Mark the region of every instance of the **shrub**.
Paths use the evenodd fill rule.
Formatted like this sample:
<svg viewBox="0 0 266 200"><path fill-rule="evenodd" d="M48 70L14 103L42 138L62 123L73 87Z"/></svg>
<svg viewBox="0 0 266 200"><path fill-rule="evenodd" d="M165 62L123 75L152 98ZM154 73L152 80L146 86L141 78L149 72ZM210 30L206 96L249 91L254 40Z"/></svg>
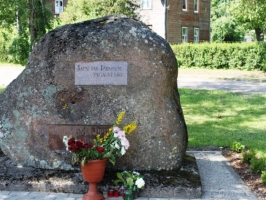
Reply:
<svg viewBox="0 0 266 200"><path fill-rule="evenodd" d="M210 43L191 44L187 43L183 44L172 45L172 48L178 60L179 66L184 67L198 67L203 68L226 69L237 69L254 70L254 69L266 71L266 43L257 43L216 43L208 44Z"/></svg>
<svg viewBox="0 0 266 200"><path fill-rule="evenodd" d="M230 150L234 152L240 153L241 152L245 149L245 146L243 145L239 142L233 142L230 147Z"/></svg>
<svg viewBox="0 0 266 200"><path fill-rule="evenodd" d="M251 163L251 159L254 158L255 158L256 152L256 151L252 149L253 150L249 150L245 152L243 152L242 157L242 162L245 163L250 164Z"/></svg>
<svg viewBox="0 0 266 200"><path fill-rule="evenodd" d="M260 174L261 172L266 170L266 158L262 157L260 158L254 157L251 159L251 163L250 167L252 171L252 172Z"/></svg>
<svg viewBox="0 0 266 200"><path fill-rule="evenodd" d="M262 171L262 173L261 177L263 185L266 186L266 171Z"/></svg>

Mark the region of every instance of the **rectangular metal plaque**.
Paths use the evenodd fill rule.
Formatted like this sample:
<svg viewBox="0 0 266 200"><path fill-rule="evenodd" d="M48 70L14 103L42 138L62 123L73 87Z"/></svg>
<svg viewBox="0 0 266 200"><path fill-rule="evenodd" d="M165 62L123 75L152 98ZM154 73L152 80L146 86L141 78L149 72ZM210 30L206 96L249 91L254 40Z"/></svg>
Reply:
<svg viewBox="0 0 266 200"><path fill-rule="evenodd" d="M128 64L127 62L119 61L121 62L113 61L100 61L98 62L81 62L75 63L75 85L127 85L127 68Z"/></svg>
<svg viewBox="0 0 266 200"><path fill-rule="evenodd" d="M70 135L78 139L82 140L86 143L88 143L92 144L97 134L101 134L102 136L107 132L110 127L113 127L110 125L94 125L96 126L88 125L48 125L48 129L49 140L48 138L49 148L52 150L65 150L66 148L63 142L63 137L66 136L70 136Z"/></svg>

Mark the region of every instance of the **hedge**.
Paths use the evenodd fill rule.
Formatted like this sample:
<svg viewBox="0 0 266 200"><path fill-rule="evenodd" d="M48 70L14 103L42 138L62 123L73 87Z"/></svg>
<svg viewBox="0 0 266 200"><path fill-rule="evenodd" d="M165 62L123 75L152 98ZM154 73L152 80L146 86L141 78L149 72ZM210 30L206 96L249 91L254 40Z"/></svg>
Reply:
<svg viewBox="0 0 266 200"><path fill-rule="evenodd" d="M184 44L171 45L174 52L178 61L179 67L189 67L187 68L196 67L202 68L225 69L230 69L259 70L266 71L266 43L263 42L259 43L214 43L210 44L208 43L192 44L188 43Z"/></svg>

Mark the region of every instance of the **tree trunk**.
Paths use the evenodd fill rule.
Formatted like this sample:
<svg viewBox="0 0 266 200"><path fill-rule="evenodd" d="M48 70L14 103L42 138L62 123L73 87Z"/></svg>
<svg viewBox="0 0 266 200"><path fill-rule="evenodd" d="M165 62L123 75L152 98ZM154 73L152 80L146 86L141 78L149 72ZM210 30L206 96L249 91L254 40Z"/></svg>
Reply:
<svg viewBox="0 0 266 200"><path fill-rule="evenodd" d="M257 41L259 42L263 41L263 37L262 39L261 35L263 32L264 31L260 28L255 28L255 32Z"/></svg>

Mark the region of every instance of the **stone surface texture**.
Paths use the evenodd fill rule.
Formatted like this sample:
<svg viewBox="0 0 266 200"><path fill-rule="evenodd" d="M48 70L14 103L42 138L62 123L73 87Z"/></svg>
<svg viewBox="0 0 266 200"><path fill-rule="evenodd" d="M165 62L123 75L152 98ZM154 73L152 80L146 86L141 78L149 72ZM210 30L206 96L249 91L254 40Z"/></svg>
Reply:
<svg viewBox="0 0 266 200"><path fill-rule="evenodd" d="M39 168L73 170L70 160L71 154L63 150L50 150L48 143L49 139L48 126L52 124L83 125L112 125L121 110L125 110L126 114L122 124L127 124L133 121L137 122L138 127L128 138L131 145L125 156L117 160L116 169L153 170L168 170L180 168L187 146L187 132L177 89L177 62L174 54L167 42L139 21L121 16L108 16L102 18L64 26L56 29L43 36L33 49L25 69L6 89L0 96L0 146L3 152L16 163L26 166L31 166ZM127 73L127 85L114 86L110 85L100 85L96 86L86 85L75 85L75 62L95 62L97 61L122 61L128 63Z"/></svg>

